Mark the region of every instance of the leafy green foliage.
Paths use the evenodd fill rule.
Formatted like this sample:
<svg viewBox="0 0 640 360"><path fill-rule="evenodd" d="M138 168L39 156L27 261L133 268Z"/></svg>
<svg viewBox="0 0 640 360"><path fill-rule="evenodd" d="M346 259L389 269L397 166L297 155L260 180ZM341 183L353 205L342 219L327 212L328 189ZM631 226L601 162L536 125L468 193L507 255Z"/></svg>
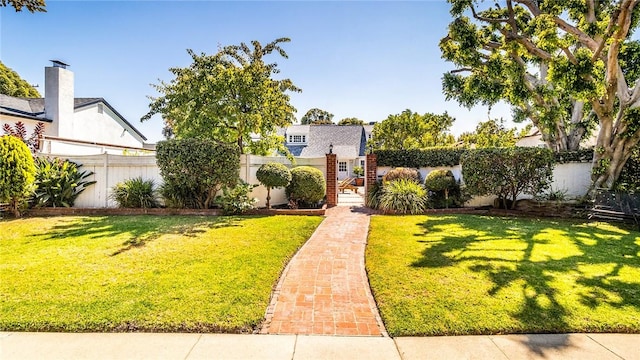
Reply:
<svg viewBox="0 0 640 360"><path fill-rule="evenodd" d="M95 173L88 171L79 171L80 165L68 160L57 158L38 157L35 161L36 172L35 177L35 190L33 198L36 207L72 207L78 196L88 187L96 183L96 181L91 181L87 179Z"/></svg>
<svg viewBox="0 0 640 360"><path fill-rule="evenodd" d="M306 112L304 116L302 117L300 121L302 125L321 125L326 124L330 125L333 124L332 120L334 115L324 110L316 108L312 108Z"/></svg>
<svg viewBox="0 0 640 360"><path fill-rule="evenodd" d="M0 139L0 202L7 202L10 209L16 217L20 217L20 209L25 206L27 200L32 191L32 187L35 177L35 168L33 158L27 146L20 140L13 136L4 135Z"/></svg>
<svg viewBox="0 0 640 360"><path fill-rule="evenodd" d="M288 79L274 79L273 76L279 72L276 63L265 63L264 57L275 52L287 59L287 55L279 44L289 42L289 38L280 38L264 46L257 41L252 41L250 48L246 43L223 47L215 55L197 54L191 50L187 50L193 61L189 67L169 69L176 77L169 83L161 83L154 88L163 95L152 99L149 112L142 118L143 122L155 114L162 114L165 122L165 133L176 138L192 138L211 139L221 143L234 144L237 152L243 153L255 147L264 152L264 146L273 146L270 142L277 138L271 137L278 127L288 126L292 123L295 109L290 102L289 91L297 92L301 91ZM268 140L267 144L254 143L249 138L253 132Z"/></svg>
<svg viewBox="0 0 640 360"><path fill-rule="evenodd" d="M363 176L364 174L364 168L361 166L355 166L352 171L355 176L359 178Z"/></svg>
<svg viewBox="0 0 640 360"><path fill-rule="evenodd" d="M640 102L640 92L634 91L640 84L640 44L631 38L639 25L638 2L633 0L607 1L509 1L477 2L466 0L450 0L455 18L449 28L449 34L441 41L440 46L444 58L458 67L443 77L443 89L447 99L454 98L462 105L469 106L480 103L490 106L502 99L513 106L514 121L531 120L541 132L543 139L551 149L558 151L578 149L581 142L595 127L599 126L597 146L603 150L595 154L591 189L602 188L612 189L622 170L631 150L640 142L640 111L634 110Z"/></svg>
<svg viewBox="0 0 640 360"><path fill-rule="evenodd" d="M404 167L416 168L427 167L454 166L460 164L460 156L466 152L466 149L444 148L431 148L420 150L378 150L374 151L377 158L377 162L378 166Z"/></svg>
<svg viewBox="0 0 640 360"><path fill-rule="evenodd" d="M267 189L267 193L266 204L267 208L270 208L270 192L271 188L286 187L290 183L292 176L290 170L285 165L280 163L271 162L261 165L256 172L256 177Z"/></svg>
<svg viewBox="0 0 640 360"><path fill-rule="evenodd" d="M383 177L383 182L389 182L400 179L412 181L417 183L421 183L421 176L418 170L414 168L397 167L397 168L392 169L386 173Z"/></svg>
<svg viewBox="0 0 640 360"><path fill-rule="evenodd" d="M224 215L237 215L245 213L249 210L253 209L257 199L250 196L251 192L256 185L251 185L241 180L232 188L223 188L223 194L216 197L216 203L222 208Z"/></svg>
<svg viewBox="0 0 640 360"><path fill-rule="evenodd" d="M465 132L459 136L458 141L463 143L464 147L484 148L507 147L515 146L517 129L515 128L507 129L504 125L504 120L502 119L498 120L492 119L487 121L478 123L474 132Z"/></svg>
<svg viewBox="0 0 640 360"><path fill-rule="evenodd" d="M424 212L427 207L427 193L422 184L417 183L409 179L399 178L388 182L384 182L382 193L379 200L379 209L389 212L400 214L416 214Z"/></svg>
<svg viewBox="0 0 640 360"><path fill-rule="evenodd" d="M9 5L13 6L16 12L21 12L24 7L31 13L36 12L46 12L46 5L44 0L0 0L0 6L5 7Z"/></svg>
<svg viewBox="0 0 640 360"><path fill-rule="evenodd" d="M537 195L549 187L553 175L554 157L549 149L513 147L513 148L471 150L461 157L462 173L467 191L473 195L495 195L505 201L510 200L513 207L518 196L523 193Z"/></svg>
<svg viewBox="0 0 640 360"><path fill-rule="evenodd" d="M348 117L350 118L345 118L341 119L338 123L339 126L354 125L365 125L365 123L363 120L353 117Z"/></svg>
<svg viewBox="0 0 640 360"><path fill-rule="evenodd" d="M164 181L160 191L162 195L167 201L167 206L173 206L195 208L211 208L214 204L215 196L218 191L225 187L233 187L238 179L240 161L236 146L225 144L221 144L211 140L199 139L176 139L158 142L156 150L157 163Z"/></svg>
<svg viewBox="0 0 640 360"><path fill-rule="evenodd" d="M299 166L292 169L291 172L292 177L290 182L285 191L289 200L298 205L308 206L312 206L316 204L324 198L326 190L326 182L323 173L318 169L307 166Z"/></svg>
<svg viewBox="0 0 640 360"><path fill-rule="evenodd" d="M110 196L113 200L117 202L119 207L128 208L154 208L159 206L157 199L157 191L155 187L155 183L152 179L146 180L141 177L136 177L117 184L112 188L112 192Z"/></svg>
<svg viewBox="0 0 640 360"><path fill-rule="evenodd" d="M640 192L640 146L637 146L632 152L630 157L622 171L620 176L616 185L616 189L626 191L633 191L637 193Z"/></svg>
<svg viewBox="0 0 640 360"><path fill-rule="evenodd" d="M542 132L544 141L554 150L577 150L581 140L588 135L597 122L591 111L591 106L585 97L576 95L587 88L593 90L593 83L588 75L596 72L583 48L575 44L581 42L575 35L562 29L555 20L560 17L547 3L513 4L512 8L501 1L490 4L477 3L465 0L451 0L452 12L456 18L450 23L447 36L440 41L440 48L444 59L455 64L458 68L443 75L443 91L447 100L454 99L467 108L480 104L491 106L503 100L512 106L515 121L531 121ZM578 5L565 1L560 12L577 10ZM554 79L546 74L561 74L566 81ZM495 144L477 147L488 147L503 146ZM584 18L584 13L571 19ZM471 12L473 19L466 17Z"/></svg>
<svg viewBox="0 0 640 360"><path fill-rule="evenodd" d="M448 145L454 143L454 137L448 132L455 120L446 113L439 115L428 113L421 115L408 109L399 114L390 116L381 122L375 123L370 142L374 149L397 150L423 149L431 147Z"/></svg>
<svg viewBox="0 0 640 360"><path fill-rule="evenodd" d="M587 149L581 149L574 151L564 151L555 153L556 163L582 162L591 162L593 158L594 154L594 150L591 148Z"/></svg>
<svg viewBox="0 0 640 360"><path fill-rule="evenodd" d="M33 98L40 98L41 96L37 90L30 84L19 76L16 72L9 68L0 61L0 94L16 97ZM5 0L0 0L3 5Z"/></svg>

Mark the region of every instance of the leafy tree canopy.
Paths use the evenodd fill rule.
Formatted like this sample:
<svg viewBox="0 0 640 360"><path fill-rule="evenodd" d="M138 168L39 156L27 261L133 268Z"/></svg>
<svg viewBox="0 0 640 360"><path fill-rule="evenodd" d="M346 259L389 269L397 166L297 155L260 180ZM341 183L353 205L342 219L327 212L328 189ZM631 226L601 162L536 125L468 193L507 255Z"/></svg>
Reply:
<svg viewBox="0 0 640 360"><path fill-rule="evenodd" d="M305 115L301 119L301 125L314 125L329 124L333 124L332 120L334 115L324 110L316 108L311 108L313 109L308 110Z"/></svg>
<svg viewBox="0 0 640 360"><path fill-rule="evenodd" d="M20 77L16 72L9 68L0 61L0 94L16 97L35 98L40 98L41 96L37 90L31 85Z"/></svg>
<svg viewBox="0 0 640 360"><path fill-rule="evenodd" d="M640 46L629 41L630 34L638 27L638 2L634 0L604 1L587 1L560 0L542 1L520 0L488 1L448 0L451 5L451 13L455 18L449 26L449 34L439 43L443 57L456 65L457 69L445 75L443 79L443 89L447 98L451 98L468 107L478 103L490 105L502 99L514 106L514 120L530 119L540 130L545 141L555 150L572 150L578 147L581 140L597 122L600 126L594 166L593 186L611 188L634 147L640 139L640 95L637 64L640 57Z"/></svg>
<svg viewBox="0 0 640 360"><path fill-rule="evenodd" d="M289 57L279 44L291 41L287 38L279 38L263 46L259 41L252 41L251 46L244 43L223 47L215 55L197 54L190 50L186 50L194 61L189 67L169 69L176 77L168 83L162 82L154 87L163 95L157 98L151 98L150 111L142 118L143 122L158 113L163 116L165 123L164 134L178 138L194 138L209 139L222 143L233 144L237 146L239 153L252 152L264 152L266 144L261 140L250 141L251 134L258 134L269 146L273 145L275 130L279 127L289 126L293 121L295 109L290 102L289 91L300 92L290 79L274 79L272 75L280 73L276 63L266 63L264 57L274 52L285 58Z"/></svg>
<svg viewBox="0 0 640 360"><path fill-rule="evenodd" d="M363 120L353 117L348 117L350 118L345 118L341 119L338 123L338 125L365 125L365 123Z"/></svg>
<svg viewBox="0 0 640 360"><path fill-rule="evenodd" d="M44 0L0 0L0 6L5 7L9 6L9 5L13 6L16 12L20 12L25 8L32 13L36 11L41 12L46 12L45 5L46 5Z"/></svg>
<svg viewBox="0 0 640 360"><path fill-rule="evenodd" d="M451 145L454 141L454 138L449 131L455 119L450 116L446 113L439 115L428 113L421 115L408 109L399 114L391 115L386 119L374 125L372 136L371 143L375 149L396 150L424 149L430 147Z"/></svg>
<svg viewBox="0 0 640 360"><path fill-rule="evenodd" d="M484 122L479 122L476 127L475 131L462 133L458 138L458 141L463 143L463 146L467 147L484 148L507 147L515 146L517 129L515 128L507 129L504 125L504 120L491 119Z"/></svg>

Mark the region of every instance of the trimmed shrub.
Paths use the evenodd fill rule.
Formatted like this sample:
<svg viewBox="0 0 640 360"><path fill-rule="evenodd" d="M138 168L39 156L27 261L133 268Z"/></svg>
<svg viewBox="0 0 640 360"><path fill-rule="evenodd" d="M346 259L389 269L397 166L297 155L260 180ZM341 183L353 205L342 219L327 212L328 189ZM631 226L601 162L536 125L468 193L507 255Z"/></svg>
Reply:
<svg viewBox="0 0 640 360"><path fill-rule="evenodd" d="M449 208L449 197L450 193L458 191L459 194L459 186L453 174L450 170L437 169L430 172L425 179L425 187L429 192L429 201L433 207L437 208L444 207Z"/></svg>
<svg viewBox="0 0 640 360"><path fill-rule="evenodd" d="M453 166L460 164L460 157L468 150L464 149L446 148L437 147L421 150L377 150L374 152L377 158L377 166L404 167L415 168L428 167Z"/></svg>
<svg viewBox="0 0 640 360"><path fill-rule="evenodd" d="M427 193L423 186L409 179L399 179L384 183L384 185L380 199L379 208L385 211L402 214L415 214L422 213L427 207Z"/></svg>
<svg viewBox="0 0 640 360"><path fill-rule="evenodd" d="M514 147L515 148L483 149L471 150L462 157L462 174L467 191L472 195L496 195L506 205L508 200L511 208L515 205L518 195L524 193L534 195L540 194L549 187L552 179L555 160L553 153L550 149Z"/></svg>
<svg viewBox="0 0 640 360"><path fill-rule="evenodd" d="M86 179L95 173L88 171L79 171L80 165L67 159L39 157L35 161L36 170L35 181L35 190L33 198L35 206L42 207L72 207L78 196L88 187L96 183L96 181L90 181Z"/></svg>
<svg viewBox="0 0 640 360"><path fill-rule="evenodd" d="M117 202L119 207L128 208L154 208L159 206L157 199L154 180L145 180L140 177L129 179L117 184L112 188L112 192L110 198Z"/></svg>
<svg viewBox="0 0 640 360"><path fill-rule="evenodd" d="M239 179L240 156L235 145L223 144L211 140L189 138L191 139L175 139L158 142L156 149L157 163L164 181L164 184L160 191L168 206L172 206L196 208L211 208L215 202L216 193L225 187L234 187Z"/></svg>
<svg viewBox="0 0 640 360"><path fill-rule="evenodd" d="M17 217L21 215L20 210L26 206L28 198L32 191L35 178L35 171L34 161L30 151L26 144L16 137L5 135L0 138L0 202L8 202L10 211Z"/></svg>
<svg viewBox="0 0 640 360"><path fill-rule="evenodd" d="M290 183L292 176L290 170L284 165L280 163L271 162L266 164L261 165L256 174L257 179L267 188L267 192L266 205L268 209L271 208L270 203L270 192L271 188L286 187Z"/></svg>
<svg viewBox="0 0 640 360"><path fill-rule="evenodd" d="M290 201L299 206L312 206L316 204L324 198L326 190L326 183L322 171L312 167L306 166L301 166L291 169L292 180L286 188L286 195Z"/></svg>
<svg viewBox="0 0 640 360"><path fill-rule="evenodd" d="M417 183L421 183L421 177L419 172L417 169L409 168L398 167L393 169L386 173L383 177L383 182L390 182L395 180L404 179L413 181Z"/></svg>

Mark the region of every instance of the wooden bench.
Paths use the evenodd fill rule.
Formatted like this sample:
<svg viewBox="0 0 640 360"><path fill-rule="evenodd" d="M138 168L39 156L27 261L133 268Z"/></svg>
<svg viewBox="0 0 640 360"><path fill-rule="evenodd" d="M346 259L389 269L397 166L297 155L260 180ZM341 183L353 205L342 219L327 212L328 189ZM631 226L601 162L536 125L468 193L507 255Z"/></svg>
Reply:
<svg viewBox="0 0 640 360"><path fill-rule="evenodd" d="M595 218L609 221L628 222L634 222L640 231L640 194L619 192L603 189L597 189L595 196L593 206L589 213L589 219Z"/></svg>
<svg viewBox="0 0 640 360"><path fill-rule="evenodd" d="M347 178L339 182L338 186L338 190L343 193L347 189L355 191L356 195L358 192L358 187L355 186L351 183L355 180L352 178Z"/></svg>

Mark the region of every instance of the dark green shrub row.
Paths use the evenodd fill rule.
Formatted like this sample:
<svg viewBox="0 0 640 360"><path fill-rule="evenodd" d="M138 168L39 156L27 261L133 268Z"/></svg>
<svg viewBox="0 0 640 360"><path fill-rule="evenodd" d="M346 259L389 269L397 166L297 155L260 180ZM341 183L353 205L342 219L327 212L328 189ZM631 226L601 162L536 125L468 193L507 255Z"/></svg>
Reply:
<svg viewBox="0 0 640 360"><path fill-rule="evenodd" d="M428 167L451 166L459 165L461 156L468 152L480 151L484 149L465 149L443 148L433 148L424 150L376 150L377 162L378 166L403 167L415 168ZM555 153L556 163L580 162L590 162L593 158L593 149L581 149L576 151L568 151ZM496 148L505 151L510 148Z"/></svg>
<svg viewBox="0 0 640 360"><path fill-rule="evenodd" d="M460 164L460 156L468 150L463 149L446 148L432 148L423 150L377 150L374 152L377 158L377 166L404 167L413 168L447 166L454 166Z"/></svg>

